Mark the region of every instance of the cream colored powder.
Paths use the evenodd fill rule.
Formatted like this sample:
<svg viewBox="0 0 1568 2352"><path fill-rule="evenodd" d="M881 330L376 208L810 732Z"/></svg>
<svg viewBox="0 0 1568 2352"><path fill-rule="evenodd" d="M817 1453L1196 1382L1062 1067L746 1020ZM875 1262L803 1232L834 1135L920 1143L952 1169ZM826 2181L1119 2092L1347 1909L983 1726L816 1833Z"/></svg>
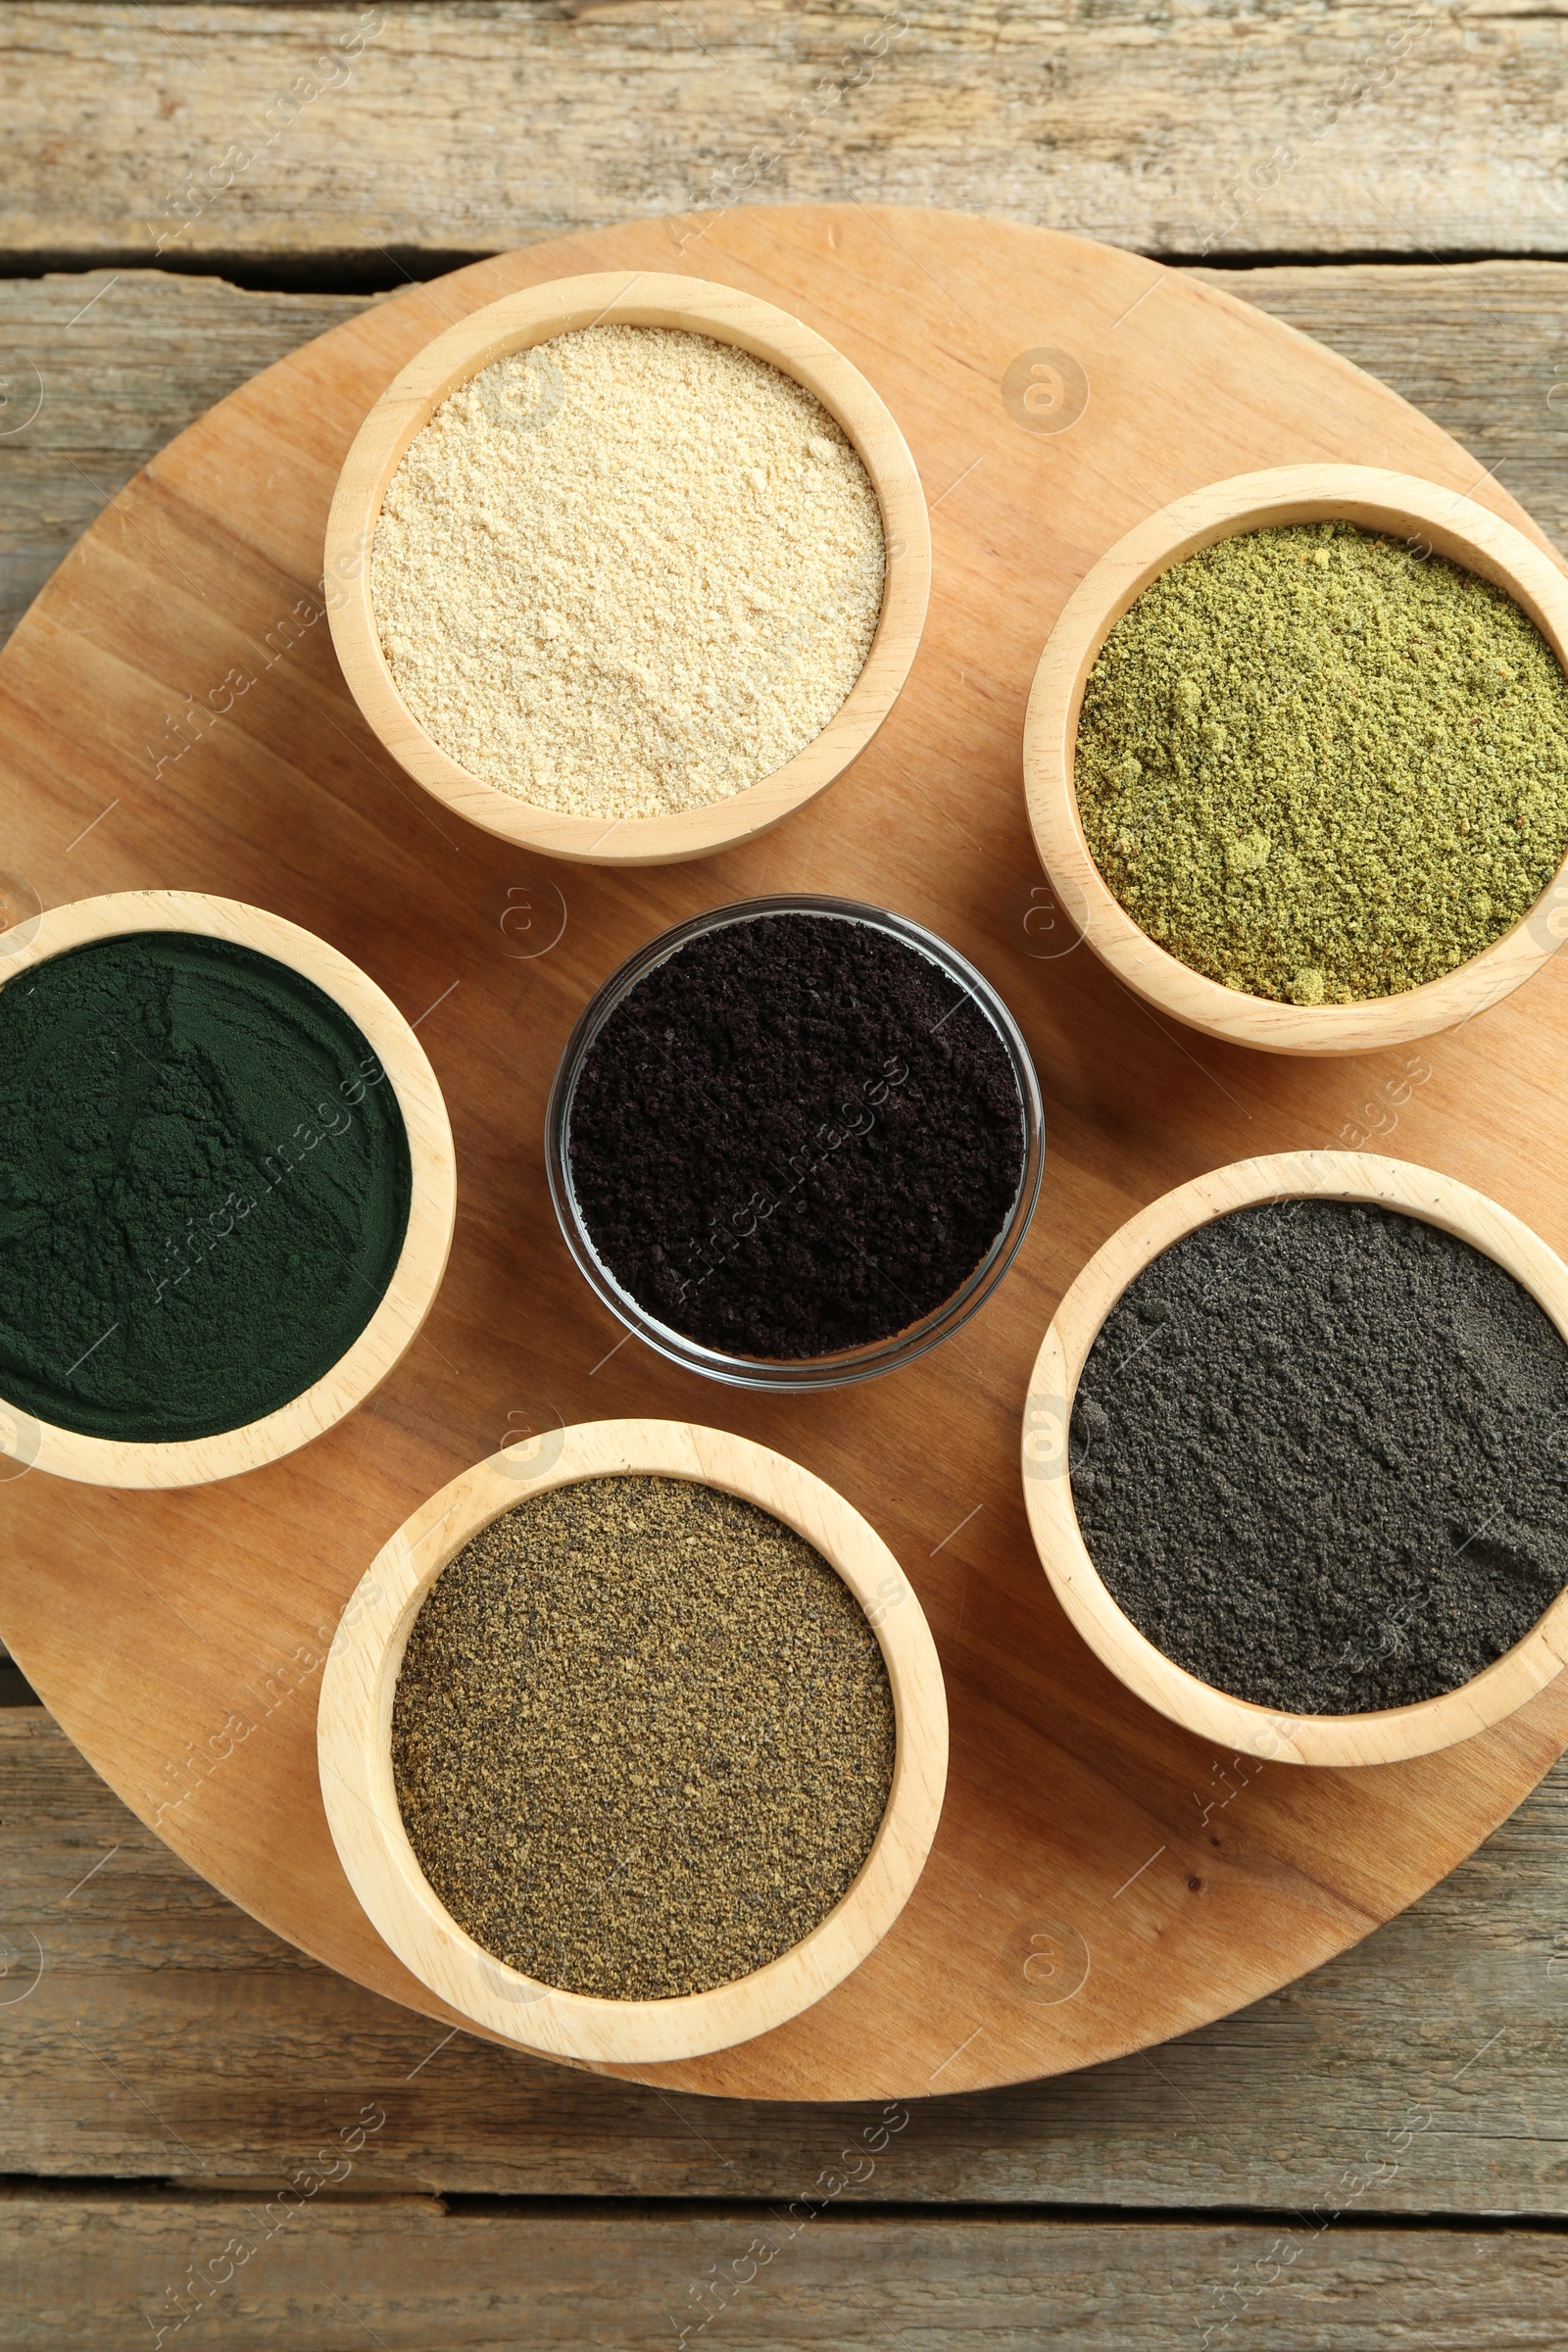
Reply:
<svg viewBox="0 0 1568 2352"><path fill-rule="evenodd" d="M371 585L380 641L401 695L434 740L471 775L553 809L616 817L662 813L718 802L780 768L832 720L862 667L879 616L886 559L879 504L862 463L842 430L806 387L746 352L693 332L612 324L577 330L489 367L443 404L410 446L387 492L372 553Z"/></svg>

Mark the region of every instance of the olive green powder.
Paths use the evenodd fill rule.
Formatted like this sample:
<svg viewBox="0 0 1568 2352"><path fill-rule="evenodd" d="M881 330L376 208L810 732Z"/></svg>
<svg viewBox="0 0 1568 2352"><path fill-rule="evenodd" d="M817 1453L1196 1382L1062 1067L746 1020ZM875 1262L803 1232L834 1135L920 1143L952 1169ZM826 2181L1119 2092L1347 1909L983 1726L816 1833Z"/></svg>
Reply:
<svg viewBox="0 0 1568 2352"><path fill-rule="evenodd" d="M1109 636L1087 681L1074 761L1077 798L1091 852L1111 890L1143 931L1191 968L1245 994L1302 1004L1346 1003L1399 993L1454 970L1517 924L1551 879L1568 844L1568 683L1539 629L1505 593L1442 558L1344 521L1254 530L1223 540L1176 564L1146 589Z"/></svg>
<svg viewBox="0 0 1568 2352"><path fill-rule="evenodd" d="M503 1515L466 1544L436 1580L413 1626L395 1694L391 1751L399 1805L415 1853L440 1902L484 1950L539 1981L571 1991L618 1999L662 1999L708 1989L755 1971L803 1939L844 1896L872 1846L889 1796L896 1746L893 1699L876 1636L853 1594L813 1546L761 1509L700 1484L646 1476L602 1478L539 1494Z"/></svg>

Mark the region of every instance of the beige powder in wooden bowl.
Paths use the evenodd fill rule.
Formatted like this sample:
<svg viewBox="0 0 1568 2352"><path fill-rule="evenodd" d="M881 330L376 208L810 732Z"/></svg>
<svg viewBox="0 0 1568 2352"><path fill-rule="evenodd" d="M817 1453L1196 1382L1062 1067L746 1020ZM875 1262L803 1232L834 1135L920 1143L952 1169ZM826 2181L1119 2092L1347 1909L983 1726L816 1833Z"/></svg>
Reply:
<svg viewBox="0 0 1568 2352"><path fill-rule="evenodd" d="M819 734L842 706L867 658L880 612L886 557L879 502L863 464L840 426L803 384L740 349L694 332L606 323L571 332L491 365L446 400L410 446L386 493L372 553L371 587L380 642L399 693L439 748L471 775L546 808L613 818L662 814L719 802L779 769Z"/></svg>

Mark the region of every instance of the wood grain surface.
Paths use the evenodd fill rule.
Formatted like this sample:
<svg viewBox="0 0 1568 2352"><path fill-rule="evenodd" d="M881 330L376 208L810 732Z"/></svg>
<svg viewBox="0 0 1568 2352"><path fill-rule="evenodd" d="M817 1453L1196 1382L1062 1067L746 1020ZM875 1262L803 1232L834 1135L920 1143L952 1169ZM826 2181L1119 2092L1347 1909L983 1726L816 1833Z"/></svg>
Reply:
<svg viewBox="0 0 1568 2352"><path fill-rule="evenodd" d="M18 413L38 412L22 425L8 416L0 448L0 640L89 520L179 430L261 368L368 306L369 296L247 291L217 277L185 277L144 268L0 281L0 352L16 380ZM1568 264L1540 262L1453 265L1269 267L1182 273L1253 302L1384 380L1462 441L1561 545L1568 533Z"/></svg>
<svg viewBox="0 0 1568 2352"><path fill-rule="evenodd" d="M466 0L355 7L11 0L3 15L20 71L1 110L10 195L4 240L20 263L136 264L157 244L171 265L340 280L353 270L378 284L546 235L701 206L834 201L952 206L1077 231L1166 257L1560 254L1568 216L1562 0L1472 0L1463 10L1423 0L1282 0L1246 12L1218 0L919 0L906 8L813 0Z"/></svg>
<svg viewBox="0 0 1568 2352"><path fill-rule="evenodd" d="M148 269L0 281L0 368L5 405L0 420L0 642L84 528L157 451L220 398L298 345L365 309L369 298L248 293L216 279L182 278Z"/></svg>
<svg viewBox="0 0 1568 2352"><path fill-rule="evenodd" d="M371 2341L391 2352L511 2352L511 2346L613 2352L719 2344L772 2352L838 2352L847 2342L954 2348L954 2352L1034 2352L1065 2342L1092 2352L1210 2343L1246 2352L1454 2352L1482 2341L1501 2352L1548 2352L1568 2280L1568 2248L1558 2232L1321 2229L1311 2216L1281 2226L945 2214L922 2217L826 2212L808 2221L741 2209L453 2210L432 2199L364 2200L347 2193L299 2208L276 2194L151 2198L13 2188L0 2197L0 2261L37 2285L28 2352L98 2352L105 2343L153 2342L159 2325L190 2352L234 2345L351 2352Z"/></svg>
<svg viewBox="0 0 1568 2352"><path fill-rule="evenodd" d="M0 7L8 206L0 249L0 373L42 412L18 431L16 399L0 416L0 636L128 475L215 401L298 344L449 252L694 201L725 172L738 194L959 203L1188 252L1200 220L1217 255L1264 265L1196 272L1322 339L1422 407L1568 546L1568 270L1549 260L1456 263L1453 254L1562 253L1564 9L1488 0L1441 16L1442 70L1355 96L1402 5L1286 0L1244 14L1210 0L920 6L880 74L803 122L789 108L864 69L834 67L871 13L837 6L604 0L442 10L403 6L391 69L315 105L161 258L185 271L225 268L249 287L146 267L194 172L207 172L292 78L314 39L357 11L122 4ZM58 2180L47 2216L9 2238L2 2336L99 2346L147 2334L146 2310L211 2250L214 2180L268 2196L370 2094L389 2112L350 2186L595 2198L798 2198L835 2155L837 2110L691 2097L569 2074L435 2026L306 1959L229 1903L132 1818L45 1717L0 1714L0 1920L36 1927L49 1964L32 1995L0 2011L6 2170ZM1008 2091L955 2095L914 2108L898 2164L839 2200L1081 2204L1074 2233L1100 2304L1153 2352L1194 2352L1215 2302L1158 2293L1186 2229L1127 2209L1246 2208L1203 2286L1231 2286L1305 2215L1371 2181L1347 2214L1406 2216L1401 2232L1331 2232L1314 2251L1317 2321L1336 2349L1557 2342L1562 2298L1532 2227L1500 2228L1494 2269L1455 2303L1433 2290L1469 2241L1420 2217L1565 2212L1568 1784L1561 1766L1475 1856L1395 1922L1304 1981L1157 2050ZM397 2215L362 2217L374 2291L334 2271L360 2316L228 2295L200 2325L212 2344L388 2341L401 2288L431 2279L426 2256L404 2269ZM432 2348L512 2292L534 2247L504 2230L466 2247L465 2291L426 2311ZM662 2341L643 2274L605 2251L591 2325ZM878 2347L910 2337L910 2303L860 2299L841 2277L828 2323L834 2342ZM1435 2113L1391 2179L1360 2160L1410 2097ZM768 2333L775 2264L756 2286L732 2322ZM990 1559L984 1510L935 1561ZM1295 2343L1270 2297L1238 2341ZM1265 191L1273 150L1322 127L1297 168ZM675 2279L677 2301L734 2250L722 2239ZM1396 1114L1402 1151L1410 1109L1368 1088L1369 1125ZM169 2180L185 2163L193 2197L172 2228ZM629 2252L638 2212L620 2206L607 2238ZM906 2264L925 2280L913 2226Z"/></svg>
<svg viewBox="0 0 1568 2352"><path fill-rule="evenodd" d="M878 2106L705 2100L567 2070L437 2025L308 1959L227 1901L124 1808L42 1711L0 1711L0 1884L6 2167L15 2178L276 2186L370 2098L389 2119L360 2153L350 2186L362 2193L735 2199L777 2204L798 2196ZM855 2202L1298 2213L1329 2207L1345 2174L1380 2139L1397 2168L1370 2167L1354 2214L1568 2217L1568 2101L1560 2051L1568 1980L1562 1855L1568 1848L1568 1764L1561 1764L1481 1850L1402 1916L1306 1980L1160 2048L1047 2082L919 2103L890 2164L855 2187ZM1433 2117L1399 2151L1388 2133L1408 2101Z"/></svg>
<svg viewBox="0 0 1568 2352"><path fill-rule="evenodd" d="M1035 886L1016 770L1023 689L1053 614L1096 553L1149 506L1244 465L1376 457L1468 491L1474 462L1384 391L1248 310L1135 260L1001 224L834 210L734 213L710 236L703 266L807 316L859 364L901 418L932 499L938 589L911 688L854 778L769 841L701 867L629 877L519 874L491 843L440 834L356 734L313 598L335 453L437 312L567 270L655 264L670 240L663 223L566 241L381 306L247 390L167 452L87 536L18 634L1 669L20 863L50 900L80 861L96 886L156 879L227 889L234 875L357 956L417 1020L452 1105L465 1191L452 1274L420 1346L371 1407L294 1462L191 1499L100 1497L78 1531L38 1479L7 1489L3 1628L20 1660L68 1728L203 1870L301 1941L383 1988L419 2000L348 1903L309 1790L309 1687L323 1625L407 1505L492 1445L514 1413L697 1409L697 1383L618 1344L574 1285L550 1226L534 1141L552 1058L585 992L630 944L693 906L765 887L852 887L935 924L991 973L1025 1020L1052 1102L1054 1177L1021 1264L986 1313L922 1368L845 1399L733 1402L735 1424L809 1463L868 1511L919 1588L950 1676L956 1745L948 1817L918 1894L881 1952L813 2013L742 2052L665 2072L665 2084L790 2095L943 2091L1086 2062L1220 2013L1344 1946L1448 1866L1538 1778L1563 1741L1556 1693L1452 1755L1372 1774L1263 1777L1217 1826L1193 1799L1217 1759L1125 1700L1073 1644L1030 1562L1010 1456L1029 1354L1073 1268L1139 1200L1224 1158L1400 1127L1400 1151L1481 1185L1560 1242L1560 1144L1546 1114L1563 1056L1556 970L1404 1069L1290 1070L1165 1034L1081 954L1041 961L1022 923ZM1005 405L1002 379L1045 340L1080 353L1096 396L1071 431L1040 434ZM242 703L154 776L170 709L239 665L253 673ZM516 959L509 891L569 899L552 953ZM1040 1934L1082 1966L1072 1998L1041 2002L1015 1988Z"/></svg>

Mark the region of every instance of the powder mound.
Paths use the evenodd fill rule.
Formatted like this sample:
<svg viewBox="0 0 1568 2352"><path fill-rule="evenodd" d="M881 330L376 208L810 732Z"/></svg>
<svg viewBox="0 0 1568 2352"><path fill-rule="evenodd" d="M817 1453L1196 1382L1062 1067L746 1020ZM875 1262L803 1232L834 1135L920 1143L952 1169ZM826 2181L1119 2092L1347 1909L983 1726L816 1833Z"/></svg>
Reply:
<svg viewBox="0 0 1568 2352"><path fill-rule="evenodd" d="M82 946L17 976L0 991L0 1395L42 1420L100 1438L154 1444L206 1437L261 1418L301 1395L342 1358L375 1312L400 1255L412 1196L409 1143L392 1086L356 1023L314 984L274 959L201 934L139 933Z"/></svg>
<svg viewBox="0 0 1568 2352"><path fill-rule="evenodd" d="M659 1999L708 1989L749 1974L803 1940L846 1893L875 1838L890 1793L896 1741L892 1695L878 1642L854 1595L813 1546L760 1508L703 1486L649 1476L595 1480L530 1498L478 1534L434 1582L412 1630L393 1703L392 1758L399 1805L419 1865L452 1916L494 1956L554 1986L613 1999Z"/></svg>
<svg viewBox="0 0 1568 2352"><path fill-rule="evenodd" d="M1440 558L1342 521L1261 529L1225 539L1172 567L1146 590L1111 632L1087 681L1075 756L1075 790L1090 848L1106 882L1137 924L1187 966L1245 994L1298 1004L1341 1004L1396 994L1440 977L1475 956L1524 917L1555 873L1568 844L1568 683L1536 624L1502 590Z"/></svg>
<svg viewBox="0 0 1568 2352"><path fill-rule="evenodd" d="M1299 1201L1237 1211L1173 1245L1134 1281L1105 1321L1084 1369L1072 1416L1071 1488L1087 1549L1118 1604L1154 1644L1200 1679L1248 1701L1298 1713L1357 1714L1432 1698L1470 1680L1523 1638L1568 1582L1568 1348L1541 1308L1503 1269L1462 1241L1398 1212L1338 1202Z"/></svg>
<svg viewBox="0 0 1568 2352"><path fill-rule="evenodd" d="M1023 1173L1024 1134L1017 1085L1002 1040L986 1013L925 956L872 925L815 914L782 913L738 921L687 943L638 982L610 1016L585 1058L569 1109L569 1171L585 1226L605 1265L637 1301L666 1326L722 1351L778 1359L813 1357L893 1336L940 1306L980 1264L1011 1211Z"/></svg>
<svg viewBox="0 0 1568 2352"><path fill-rule="evenodd" d="M586 327L495 363L451 396L411 444L386 493L372 553L371 589L380 642L401 695L450 758L481 780L551 809L624 818L697 808L727 798L780 768L828 725L860 673L880 616L886 557L879 502L858 452L810 391L753 355L697 333L615 324Z"/></svg>

